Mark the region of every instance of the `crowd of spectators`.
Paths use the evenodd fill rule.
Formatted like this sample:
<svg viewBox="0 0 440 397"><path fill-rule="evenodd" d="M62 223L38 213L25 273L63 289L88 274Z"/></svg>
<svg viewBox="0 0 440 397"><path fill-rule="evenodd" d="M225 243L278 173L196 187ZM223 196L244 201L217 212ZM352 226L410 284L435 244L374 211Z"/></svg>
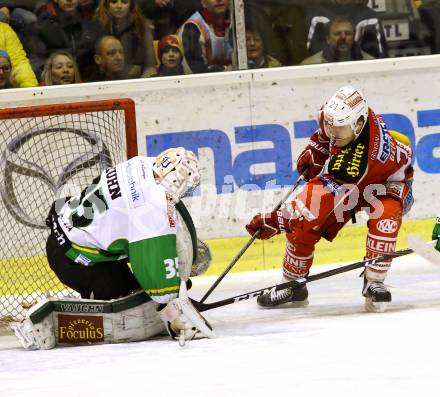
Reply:
<svg viewBox="0 0 440 397"><path fill-rule="evenodd" d="M236 68L234 61L235 38L233 0L28 0L0 1L0 88L71 84L82 82L103 81L226 71ZM245 30L248 65L249 69L383 58L388 57L390 48L389 29L385 24L386 13L376 12L366 0L244 0ZM402 0L400 3L408 16L409 34L406 40L416 47L427 48L426 53L440 53L440 0ZM391 0L382 1L388 7ZM392 43L395 57L396 43Z"/></svg>

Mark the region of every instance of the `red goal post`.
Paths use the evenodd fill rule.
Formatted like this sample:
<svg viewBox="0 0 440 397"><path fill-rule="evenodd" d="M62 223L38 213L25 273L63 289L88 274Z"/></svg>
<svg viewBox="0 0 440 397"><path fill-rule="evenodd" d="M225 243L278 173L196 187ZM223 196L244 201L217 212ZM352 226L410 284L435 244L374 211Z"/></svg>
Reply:
<svg viewBox="0 0 440 397"><path fill-rule="evenodd" d="M46 216L54 199L78 193L106 168L138 154L135 109L134 101L125 98L107 100L76 102L0 109L0 226L2 242L0 246L0 319L20 319L29 305L47 294L65 296L71 293L58 280L48 266L45 254L45 244L49 231L44 222Z"/></svg>
<svg viewBox="0 0 440 397"><path fill-rule="evenodd" d="M93 101L74 102L68 103L42 105L0 109L0 120L15 119L33 117L51 116L65 114L74 114L121 110L124 112L125 118L126 141L127 149L127 159L138 155L137 142L135 104L132 99L125 98L123 99L117 99Z"/></svg>

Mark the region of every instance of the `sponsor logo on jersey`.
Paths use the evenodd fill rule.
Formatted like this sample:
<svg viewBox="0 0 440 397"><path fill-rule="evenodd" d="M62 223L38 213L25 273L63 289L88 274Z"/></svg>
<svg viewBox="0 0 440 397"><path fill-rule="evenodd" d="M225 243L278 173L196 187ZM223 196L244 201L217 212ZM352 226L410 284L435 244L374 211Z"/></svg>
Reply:
<svg viewBox="0 0 440 397"><path fill-rule="evenodd" d="M58 224L55 219L56 218L52 218L52 230L57 241L60 246L64 246L67 242L63 232L58 228Z"/></svg>
<svg viewBox="0 0 440 397"><path fill-rule="evenodd" d="M92 261L92 260L82 254L80 254L75 258L74 262L75 262L84 266L89 266Z"/></svg>
<svg viewBox="0 0 440 397"><path fill-rule="evenodd" d="M382 241L368 237L367 240L367 247L368 249L376 252L381 254L386 253L394 252L396 247L396 242L394 241L395 242Z"/></svg>
<svg viewBox="0 0 440 397"><path fill-rule="evenodd" d="M310 267L312 261L313 255L306 257L299 257L293 254L291 245L286 251L284 256L283 265L284 269L282 270L289 273L298 274L305 274L304 270Z"/></svg>
<svg viewBox="0 0 440 397"><path fill-rule="evenodd" d="M332 178L321 176L319 178L322 183L327 190L330 191L333 196L336 196L340 191L344 189L344 186L342 185Z"/></svg>
<svg viewBox="0 0 440 397"><path fill-rule="evenodd" d="M73 228L73 226L65 221L62 216L59 216L57 219L58 223L59 221L60 226L65 228L66 230L70 232Z"/></svg>
<svg viewBox="0 0 440 397"><path fill-rule="evenodd" d="M386 234L390 234L396 232L398 228L398 223L396 220L390 219L381 219L377 224L377 229L381 232Z"/></svg>
<svg viewBox="0 0 440 397"><path fill-rule="evenodd" d="M140 166L141 174L142 179L145 180L147 177L147 175L145 161L141 158L139 161Z"/></svg>
<svg viewBox="0 0 440 397"><path fill-rule="evenodd" d="M406 214L411 208L414 203L414 198L413 196L411 184L408 185L410 185L407 193L405 197L404 204L404 214Z"/></svg>
<svg viewBox="0 0 440 397"><path fill-rule="evenodd" d="M368 147L362 142L358 142L342 150L331 158L329 165L329 172L333 173L337 178L347 182L353 182L360 179L364 172L368 163Z"/></svg>
<svg viewBox="0 0 440 397"><path fill-rule="evenodd" d="M143 197L139 180L139 176L137 172L136 163L133 163L133 161L127 161L125 164L125 173L128 186L129 193L131 201L132 207L136 208L137 207L143 205L145 201Z"/></svg>
<svg viewBox="0 0 440 397"><path fill-rule="evenodd" d="M371 153L371 157L370 155L371 160L373 160L377 158L378 156L379 147L380 143L380 136L378 135L376 135L374 139L373 147Z"/></svg>
<svg viewBox="0 0 440 397"><path fill-rule="evenodd" d="M391 147L390 136L389 136L387 128L384 122L379 119L380 137L379 146L378 151L377 158L380 162L385 163L388 159L390 157L391 151Z"/></svg>
<svg viewBox="0 0 440 397"><path fill-rule="evenodd" d="M111 167L113 168L109 168L105 171L107 180L107 184L110 196L113 201L117 198L121 197L121 191L119 183L117 176L116 167Z"/></svg>
<svg viewBox="0 0 440 397"><path fill-rule="evenodd" d="M386 188L386 194L396 198L397 199L401 200L403 196L404 188L405 184L402 182L387 182L385 186Z"/></svg>
<svg viewBox="0 0 440 397"><path fill-rule="evenodd" d="M104 342L104 337L103 316L90 316L58 314L58 342L60 343L75 344Z"/></svg>

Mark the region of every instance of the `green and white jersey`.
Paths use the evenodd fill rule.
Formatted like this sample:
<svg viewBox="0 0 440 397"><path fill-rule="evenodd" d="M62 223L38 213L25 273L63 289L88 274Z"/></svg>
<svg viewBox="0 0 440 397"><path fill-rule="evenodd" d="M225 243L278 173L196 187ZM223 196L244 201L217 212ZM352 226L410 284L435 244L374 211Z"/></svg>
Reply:
<svg viewBox="0 0 440 397"><path fill-rule="evenodd" d="M174 204L166 194L162 186L156 183L153 175L152 166L154 159L141 156L137 156L103 172L97 179L78 196L70 198L58 213L58 222L71 243L71 248L65 253L69 258L83 266L92 266L99 262L105 262L128 258L134 275L142 287L156 302L165 303L178 295L180 282L176 249L176 228L177 218Z"/></svg>

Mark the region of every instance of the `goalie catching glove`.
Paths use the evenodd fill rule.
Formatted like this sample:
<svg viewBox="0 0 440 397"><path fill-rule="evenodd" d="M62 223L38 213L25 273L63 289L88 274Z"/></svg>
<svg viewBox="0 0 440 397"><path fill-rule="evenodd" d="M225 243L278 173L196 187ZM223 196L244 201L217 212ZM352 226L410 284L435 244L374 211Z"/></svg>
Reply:
<svg viewBox="0 0 440 397"><path fill-rule="evenodd" d="M263 240L269 239L278 234L283 233L291 233L290 219L291 220L290 214L287 210L283 209L279 209L270 213L262 214L260 213L254 216L250 223L246 225L246 229L250 235L254 235L260 229L260 234L256 238Z"/></svg>
<svg viewBox="0 0 440 397"><path fill-rule="evenodd" d="M186 284L182 281L178 298L171 300L160 312L160 317L166 324L168 332L173 339L179 339L182 333L184 334L184 340L190 340L200 337L214 338L214 333L212 327L202 315L196 309L191 302L187 294Z"/></svg>

